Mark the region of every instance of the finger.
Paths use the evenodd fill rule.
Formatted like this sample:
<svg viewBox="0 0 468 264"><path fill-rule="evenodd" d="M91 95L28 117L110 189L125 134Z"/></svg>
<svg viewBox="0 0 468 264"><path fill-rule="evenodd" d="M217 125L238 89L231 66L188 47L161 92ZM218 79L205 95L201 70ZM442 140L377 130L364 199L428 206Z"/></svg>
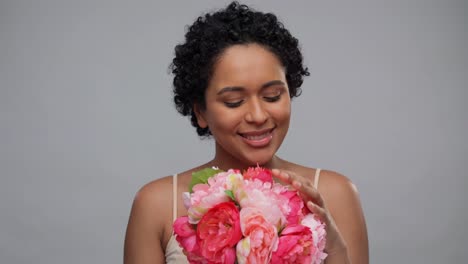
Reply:
<svg viewBox="0 0 468 264"><path fill-rule="evenodd" d="M296 181L300 183L300 185L304 185L306 186L310 185L310 181L307 178L300 175L292 171L290 171L284 170L280 172L286 176L292 185L294 181Z"/></svg>
<svg viewBox="0 0 468 264"><path fill-rule="evenodd" d="M323 221L326 223L328 222L328 217L327 213L325 209L310 201L309 200L306 204L306 205L310 212L311 212L316 215Z"/></svg>
<svg viewBox="0 0 468 264"><path fill-rule="evenodd" d="M300 194L304 201L312 201L319 206L322 207L324 206L324 201L321 195L316 188L311 185L309 181L304 184L298 181L294 180L292 184L293 187L297 189L300 193Z"/></svg>
<svg viewBox="0 0 468 264"><path fill-rule="evenodd" d="M295 173L291 171L275 169L273 169L272 174L278 178L284 183L292 185L295 189L299 191L304 201L312 200L313 201L320 206L324 206L324 203L322 197L319 193L317 189L313 186L310 180Z"/></svg>
<svg viewBox="0 0 468 264"><path fill-rule="evenodd" d="M326 208L325 207L322 197L321 199L321 196L313 197L312 198L310 194L299 193L299 194L304 202L305 203L309 202L309 201L322 208Z"/></svg>
<svg viewBox="0 0 468 264"><path fill-rule="evenodd" d="M301 195L305 201L312 200L320 206L323 206L323 200L321 196L316 189L312 184L310 180L295 173L291 171L274 169L276 174L283 182L291 184L292 186L302 194L306 195Z"/></svg>
<svg viewBox="0 0 468 264"><path fill-rule="evenodd" d="M290 184L290 178L289 174L285 171L277 169L272 169L272 176L273 176L279 179L283 182L289 184Z"/></svg>
<svg viewBox="0 0 468 264"><path fill-rule="evenodd" d="M282 170L275 169L274 173L272 173L272 176L279 180L279 182L281 182L283 184L291 187L292 185L292 181L293 177L291 177L291 174L286 171Z"/></svg>
<svg viewBox="0 0 468 264"><path fill-rule="evenodd" d="M306 183L307 181L307 179L299 175L292 171L276 169L273 169L272 171L272 175L281 179L288 182L290 185L295 180L299 181L302 183Z"/></svg>

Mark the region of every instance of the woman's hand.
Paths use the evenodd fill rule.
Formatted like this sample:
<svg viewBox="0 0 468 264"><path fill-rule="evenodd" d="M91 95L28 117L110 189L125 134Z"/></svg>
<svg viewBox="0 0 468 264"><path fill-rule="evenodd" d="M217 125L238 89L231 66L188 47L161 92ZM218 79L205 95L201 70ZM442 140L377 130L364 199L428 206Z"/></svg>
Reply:
<svg viewBox="0 0 468 264"><path fill-rule="evenodd" d="M289 184L299 191L300 194L308 209L319 217L326 225L327 236L326 241L325 251L328 255L341 254L347 255L347 250L346 243L339 231L332 216L326 206L323 198L316 188L312 185L312 181L291 171L273 169L272 174L286 184Z"/></svg>

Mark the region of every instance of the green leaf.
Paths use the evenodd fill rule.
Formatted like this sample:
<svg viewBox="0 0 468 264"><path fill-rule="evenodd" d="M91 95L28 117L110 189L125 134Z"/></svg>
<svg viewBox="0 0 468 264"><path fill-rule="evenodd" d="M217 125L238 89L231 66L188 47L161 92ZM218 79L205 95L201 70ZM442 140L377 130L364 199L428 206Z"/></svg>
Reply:
<svg viewBox="0 0 468 264"><path fill-rule="evenodd" d="M189 186L189 192L192 193L193 191L193 186L197 184L205 184L207 183L209 178L220 172L222 172L222 170L211 168L206 168L199 171L195 172L192 173L192 177L191 182Z"/></svg>
<svg viewBox="0 0 468 264"><path fill-rule="evenodd" d="M232 190L225 190L226 195L230 197L232 201L233 199L234 203L236 201L233 193Z"/></svg>
<svg viewBox="0 0 468 264"><path fill-rule="evenodd" d="M225 194L234 202L236 206L240 209L240 205L239 204L235 198L235 197L232 190L225 190Z"/></svg>

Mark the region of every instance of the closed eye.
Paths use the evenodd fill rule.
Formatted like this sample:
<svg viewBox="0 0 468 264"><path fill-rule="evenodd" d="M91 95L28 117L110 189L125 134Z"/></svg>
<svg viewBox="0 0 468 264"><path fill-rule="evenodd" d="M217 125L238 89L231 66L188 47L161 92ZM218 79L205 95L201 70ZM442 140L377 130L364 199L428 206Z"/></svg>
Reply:
<svg viewBox="0 0 468 264"><path fill-rule="evenodd" d="M279 100L281 96L282 95L278 95L276 96L266 96L264 97L265 101L270 102L275 102Z"/></svg>
<svg viewBox="0 0 468 264"><path fill-rule="evenodd" d="M225 105L230 108L234 108L238 107L242 104L244 100L239 100L241 101L233 102L224 102Z"/></svg>

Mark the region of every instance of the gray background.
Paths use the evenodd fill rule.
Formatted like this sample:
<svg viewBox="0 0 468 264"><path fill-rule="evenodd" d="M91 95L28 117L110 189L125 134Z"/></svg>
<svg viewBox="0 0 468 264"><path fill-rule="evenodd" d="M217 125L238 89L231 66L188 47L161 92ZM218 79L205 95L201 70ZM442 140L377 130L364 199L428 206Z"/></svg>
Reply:
<svg viewBox="0 0 468 264"><path fill-rule="evenodd" d="M187 120L176 113L171 100L171 76L167 73L174 46L183 39L185 28L201 13L223 6L226 1L86 1L2 1L0 5L0 259L0 263L121 263L124 234L133 197L140 186L153 179L190 168L212 158L213 142L199 140ZM275 12L301 42L307 64L312 74L303 84L303 95L293 101L293 117L290 132L280 151L282 157L307 165L336 170L350 177L359 188L368 226L371 263L466 263L468 238L467 196L468 130L467 106L468 56L468 6L466 1L359 1L246 1L261 10Z"/></svg>

